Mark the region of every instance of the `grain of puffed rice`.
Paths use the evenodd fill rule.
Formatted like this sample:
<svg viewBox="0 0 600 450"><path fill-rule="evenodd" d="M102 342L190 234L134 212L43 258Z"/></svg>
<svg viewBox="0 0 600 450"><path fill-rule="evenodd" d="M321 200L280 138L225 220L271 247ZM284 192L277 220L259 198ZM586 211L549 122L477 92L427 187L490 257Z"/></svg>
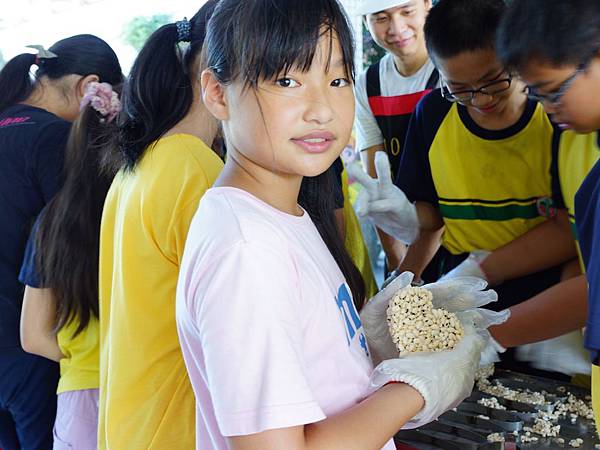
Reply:
<svg viewBox="0 0 600 450"><path fill-rule="evenodd" d="M498 399L496 397L492 397L488 398L481 398L476 402L486 407L499 410L506 410L507 408L499 403Z"/></svg>
<svg viewBox="0 0 600 450"><path fill-rule="evenodd" d="M491 443L501 443L505 442L505 438L504 437L501 433L492 433L487 436L487 441Z"/></svg>
<svg viewBox="0 0 600 450"><path fill-rule="evenodd" d="M577 438L570 441L569 444L571 447L576 448L580 447L583 443L584 442L583 439L579 438Z"/></svg>
<svg viewBox="0 0 600 450"><path fill-rule="evenodd" d="M497 380L493 383L486 379L478 381L477 386L478 390L491 395L509 400L535 405L543 405L546 403L546 399L543 393L524 390L526 391L517 390L506 387L500 382Z"/></svg>
<svg viewBox="0 0 600 450"><path fill-rule="evenodd" d="M542 417L536 418L533 427L524 427L523 430L527 432L528 431L534 433L543 437L557 437L559 436L561 425L555 425L550 421L548 417L542 414Z"/></svg>

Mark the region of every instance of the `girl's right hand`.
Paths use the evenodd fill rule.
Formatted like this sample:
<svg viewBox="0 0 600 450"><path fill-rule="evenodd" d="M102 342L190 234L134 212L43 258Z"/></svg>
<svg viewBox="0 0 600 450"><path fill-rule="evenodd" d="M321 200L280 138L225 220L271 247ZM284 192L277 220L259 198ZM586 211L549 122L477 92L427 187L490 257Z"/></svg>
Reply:
<svg viewBox="0 0 600 450"><path fill-rule="evenodd" d="M453 350L428 353L418 353L384 361L377 366L371 376L369 389L371 393L391 382L401 382L409 385L418 391L424 399L425 404L422 410L405 425L404 429L416 428L437 419L441 414L455 407L471 394L473 388L475 373L479 366L482 351L485 346L485 338L472 327L468 325L464 327L465 334L458 344Z"/></svg>

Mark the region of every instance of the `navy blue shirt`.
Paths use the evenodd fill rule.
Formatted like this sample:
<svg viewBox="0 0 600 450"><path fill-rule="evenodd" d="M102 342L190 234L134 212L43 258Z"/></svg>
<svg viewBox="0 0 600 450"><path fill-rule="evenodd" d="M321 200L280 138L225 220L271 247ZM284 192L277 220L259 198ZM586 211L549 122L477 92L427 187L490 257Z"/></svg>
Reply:
<svg viewBox="0 0 600 450"><path fill-rule="evenodd" d="M44 287L41 281L37 263L36 239L39 228L40 219L47 209L48 208L44 208L38 217L32 228L29 238L27 242L23 258L23 262L19 274L19 280L24 286L28 286L36 288L42 288Z"/></svg>
<svg viewBox="0 0 600 450"><path fill-rule="evenodd" d="M591 353L592 362L597 363L600 352L600 160L595 165L585 179L575 197L575 218L581 252L586 269L586 275L588 282L588 294L589 310L585 335L585 346ZM600 135L598 145L600 146Z"/></svg>
<svg viewBox="0 0 600 450"><path fill-rule="evenodd" d="M25 248L32 224L46 203L55 195L62 183L62 171L64 150L71 124L42 109L24 105L15 105L6 109L0 116L0 314L0 347L20 346L19 331L19 324L23 292L23 286L18 279Z"/></svg>

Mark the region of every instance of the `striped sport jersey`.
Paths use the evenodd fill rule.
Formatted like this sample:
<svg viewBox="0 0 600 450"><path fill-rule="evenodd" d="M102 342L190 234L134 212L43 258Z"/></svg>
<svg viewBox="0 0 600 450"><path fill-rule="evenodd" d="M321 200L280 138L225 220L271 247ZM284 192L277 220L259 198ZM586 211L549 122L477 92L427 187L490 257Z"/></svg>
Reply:
<svg viewBox="0 0 600 450"><path fill-rule="evenodd" d="M395 66L393 56L389 53L378 62L370 66L357 80L356 94L357 100L357 121L356 121L358 148L362 150L380 144L384 146L390 160L392 175L397 172L411 115L420 99L438 85L439 76L431 61L427 61L419 71L408 77L401 76Z"/></svg>
<svg viewBox="0 0 600 450"><path fill-rule="evenodd" d="M575 223L575 196L585 178L600 157L600 146L599 141L600 137L598 132L587 134L578 134L573 131L569 130L555 136L554 143L555 151L558 155L558 178L560 182L560 190L561 198L555 200L556 204L562 201L569 214L569 219L576 239L577 241L577 235ZM581 265L583 270L583 264L578 243L577 247Z"/></svg>
<svg viewBox="0 0 600 450"><path fill-rule="evenodd" d="M492 251L510 242L545 220L538 210L540 202L550 207L556 174L552 153L552 139L556 131L540 104L529 100L519 122L504 130L485 130L474 122L463 105L447 102L437 89L426 96L417 107L408 130L405 148L396 183L406 194L411 201L422 201L431 203L438 207L445 225L442 246L455 255L480 249Z"/></svg>

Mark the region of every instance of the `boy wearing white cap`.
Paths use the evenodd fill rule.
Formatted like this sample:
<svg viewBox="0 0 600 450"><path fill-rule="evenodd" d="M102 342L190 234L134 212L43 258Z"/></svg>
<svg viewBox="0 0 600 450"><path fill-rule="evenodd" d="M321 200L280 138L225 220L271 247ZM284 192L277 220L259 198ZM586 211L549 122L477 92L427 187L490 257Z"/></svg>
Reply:
<svg viewBox="0 0 600 450"><path fill-rule="evenodd" d="M360 0L356 12L362 16L375 43L388 52L379 62L372 65L357 78L355 90L357 99L356 114L357 147L360 151L363 164L367 173L375 178L374 156L377 151L385 150L389 157L393 178L399 164L410 117L418 101L438 84L438 73L428 56L424 37L423 28L427 14L431 6L431 0ZM404 245L378 230L381 242L386 254L388 271L398 267L404 254Z"/></svg>

